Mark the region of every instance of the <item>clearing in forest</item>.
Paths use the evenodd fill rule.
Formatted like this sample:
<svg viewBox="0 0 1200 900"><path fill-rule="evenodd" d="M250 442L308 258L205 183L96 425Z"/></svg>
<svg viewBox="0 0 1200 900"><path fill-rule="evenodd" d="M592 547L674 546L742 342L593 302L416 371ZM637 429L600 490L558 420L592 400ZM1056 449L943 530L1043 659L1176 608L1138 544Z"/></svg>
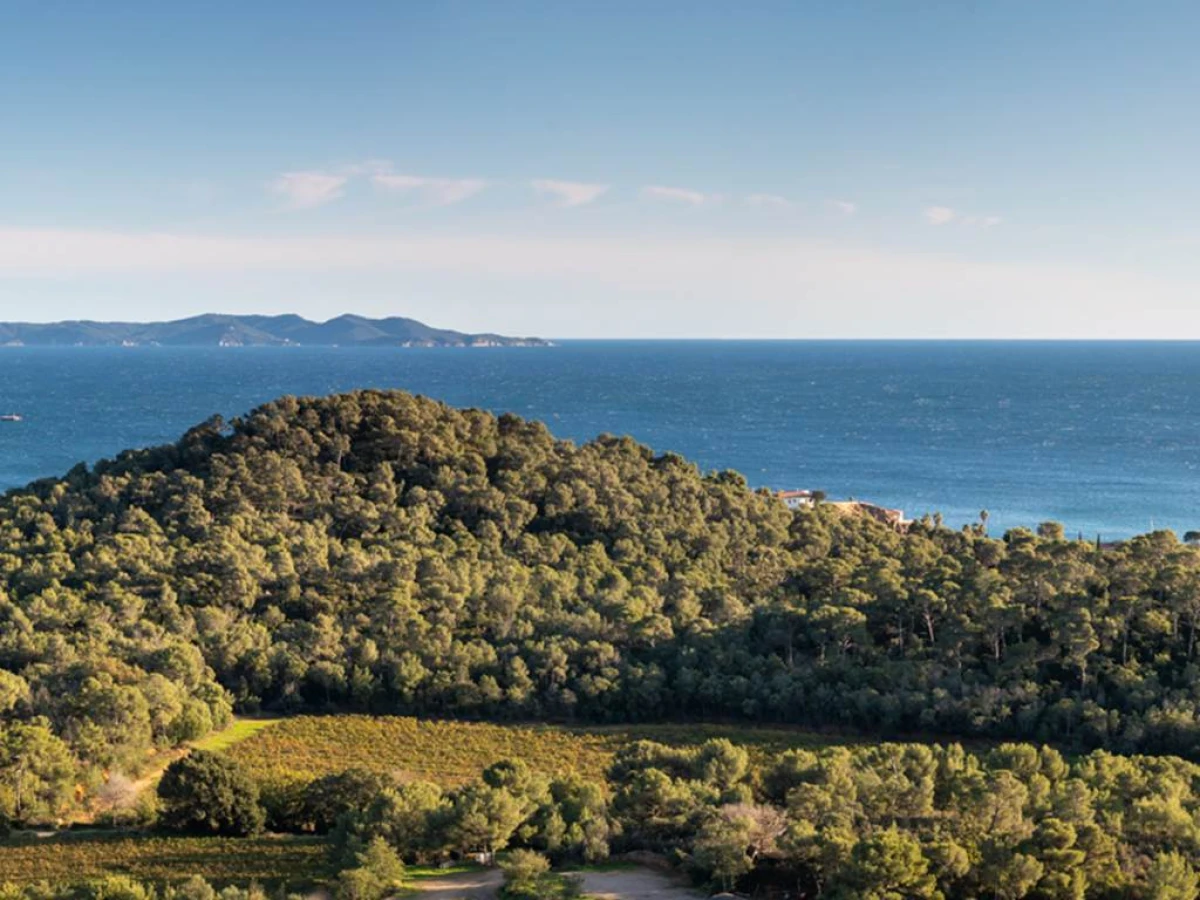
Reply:
<svg viewBox="0 0 1200 900"><path fill-rule="evenodd" d="M448 787L467 782L496 760L519 757L544 774L559 776L574 772L591 778L602 778L616 750L634 740L645 739L678 746L696 745L711 738L726 738L749 749L753 756L765 756L798 747L811 747L847 741L793 729L718 725L655 725L583 727L548 725L510 725L386 716L341 715L337 716L300 716L280 720L224 747L226 753L243 764L261 782L305 780L354 767L390 773L404 780L430 780Z"/></svg>

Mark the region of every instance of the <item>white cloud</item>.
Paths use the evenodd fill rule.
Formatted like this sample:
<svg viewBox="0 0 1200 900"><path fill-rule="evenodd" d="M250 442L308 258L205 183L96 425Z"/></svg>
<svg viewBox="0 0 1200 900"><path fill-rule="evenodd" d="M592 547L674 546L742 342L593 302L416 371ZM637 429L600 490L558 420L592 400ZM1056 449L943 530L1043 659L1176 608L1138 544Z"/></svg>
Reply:
<svg viewBox="0 0 1200 900"><path fill-rule="evenodd" d="M271 190L286 199L290 208L296 209L317 207L341 198L350 179L368 178L379 188L395 193L416 195L430 206L447 206L459 203L482 192L489 185L484 179L432 177L396 173L388 160L375 159L334 167L327 171L314 170L283 173L270 183ZM646 198L694 207L718 205L727 199L752 207L766 209L791 209L794 203L782 195L763 192L747 194L739 198L685 188L660 185L647 185L641 188L641 195ZM538 195L548 198L561 207L576 207L593 203L611 189L608 184L551 179L533 179L528 183ZM829 205L843 215L852 215L858 210L855 203L834 199Z"/></svg>
<svg viewBox="0 0 1200 900"><path fill-rule="evenodd" d="M295 171L281 174L269 184L271 190L286 200L289 208L296 209L312 208L326 204L343 196L345 186L348 180L347 175L315 171Z"/></svg>
<svg viewBox="0 0 1200 900"><path fill-rule="evenodd" d="M943 206L932 206L924 209L924 217L929 224L937 226L947 224L954 221L958 215L953 209Z"/></svg>
<svg viewBox="0 0 1200 900"><path fill-rule="evenodd" d="M483 190L488 183L479 178L438 178L393 174L392 163L386 160L374 159L335 167L327 171L313 170L282 173L269 184L270 190L287 199L289 208L297 209L317 207L341 198L350 179L369 177L377 186L396 192L411 192L420 195L426 203L436 206L452 205L467 199Z"/></svg>
<svg viewBox="0 0 1200 900"><path fill-rule="evenodd" d="M411 192L420 195L426 203L436 206L444 206L456 204L481 192L488 185L485 180L473 178L440 178L395 174L377 173L371 177L376 185L391 191L405 193Z"/></svg>
<svg viewBox="0 0 1200 900"><path fill-rule="evenodd" d="M764 208L786 209L791 208L793 204L786 198L780 195L765 193L753 193L745 196L743 199L746 205L755 207Z"/></svg>
<svg viewBox="0 0 1200 900"><path fill-rule="evenodd" d="M375 159L370 159L357 163L353 163L339 167L338 171L351 176L370 176L389 173L393 170L393 165L389 160Z"/></svg>
<svg viewBox="0 0 1200 900"><path fill-rule="evenodd" d="M943 206L932 206L926 208L922 213L929 224L939 226L954 223L967 227L991 228L1001 223L1003 218L993 215L962 214L951 208Z"/></svg>
<svg viewBox="0 0 1200 900"><path fill-rule="evenodd" d="M1001 217L992 215L967 215L961 220L964 225L986 228L994 227L1003 221Z"/></svg>
<svg viewBox="0 0 1200 900"><path fill-rule="evenodd" d="M565 207L573 207L585 205L593 202L609 190L609 185L546 179L535 179L529 183L539 195L547 196L553 198L558 205Z"/></svg>
<svg viewBox="0 0 1200 900"><path fill-rule="evenodd" d="M858 211L858 207L856 203L843 200L832 200L829 205L838 212L845 216L852 216Z"/></svg>
<svg viewBox="0 0 1200 900"><path fill-rule="evenodd" d="M718 199L716 195L709 195L695 190L657 185L643 186L641 193L645 197L690 205L696 207L702 206Z"/></svg>

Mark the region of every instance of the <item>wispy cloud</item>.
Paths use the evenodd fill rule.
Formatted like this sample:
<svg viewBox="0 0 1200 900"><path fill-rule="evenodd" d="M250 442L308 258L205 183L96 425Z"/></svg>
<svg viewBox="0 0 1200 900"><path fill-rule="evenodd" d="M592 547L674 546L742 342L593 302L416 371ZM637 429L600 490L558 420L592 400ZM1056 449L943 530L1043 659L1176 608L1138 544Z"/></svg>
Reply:
<svg viewBox="0 0 1200 900"><path fill-rule="evenodd" d="M932 206L924 209L924 216L927 222L932 225L938 226L951 223L956 219L957 213L951 208L943 206Z"/></svg>
<svg viewBox="0 0 1200 900"><path fill-rule="evenodd" d="M718 199L716 195L712 195L689 189L657 185L643 186L641 192L644 197L698 207L711 203Z"/></svg>
<svg viewBox="0 0 1200 900"><path fill-rule="evenodd" d="M353 163L338 167L336 171L352 176L371 176L390 173L393 169L393 165L390 160L376 159L369 159L357 163Z"/></svg>
<svg viewBox="0 0 1200 900"><path fill-rule="evenodd" d="M956 224L968 227L990 228L1001 223L1003 218L993 215L963 214L951 208L944 206L929 206L923 212L923 216L929 224L936 226L951 224Z"/></svg>
<svg viewBox="0 0 1200 900"><path fill-rule="evenodd" d="M394 173L392 163L386 160L373 159L324 169L284 172L268 184L270 191L286 199L288 208L297 209L313 208L327 204L344 196L346 186L353 179L368 178L379 187L395 192L408 192L420 195L427 204L437 206L451 205L467 199L483 190L488 185L485 180L474 178L437 178Z"/></svg>
<svg viewBox="0 0 1200 900"><path fill-rule="evenodd" d="M316 171L297 171L283 173L270 183L269 187L272 192L284 198L288 207L292 209L306 209L324 205L343 196L345 185L349 179L348 175Z"/></svg>
<svg viewBox="0 0 1200 900"><path fill-rule="evenodd" d="M829 201L830 207L839 213L844 216L851 216L857 213L859 207L856 203L849 201L837 199Z"/></svg>
<svg viewBox="0 0 1200 900"><path fill-rule="evenodd" d="M749 206L761 208L788 209L794 205L787 198L777 194L763 193L754 193L745 196L742 201Z"/></svg>
<svg viewBox="0 0 1200 900"><path fill-rule="evenodd" d="M461 202L481 192L488 185L485 180L474 178L447 178L378 173L372 176L372 181L378 186L393 192L419 194L427 204L437 206L447 206Z"/></svg>
<svg viewBox="0 0 1200 900"><path fill-rule="evenodd" d="M389 160L374 159L320 170L309 170L283 173L269 184L270 190L286 199L289 208L301 209L321 206L343 197L348 182L360 178L369 179L376 187L394 193L415 195L429 206L450 206L471 198L489 186L489 182L480 178L429 177L396 172ZM727 201L761 209L791 209L795 205L786 197L777 193L759 192L737 196L664 185L645 185L640 190L641 196L658 201L693 207L715 206ZM610 184L554 179L534 179L527 183L536 193L564 209L592 204L610 190ZM834 200L828 204L842 215L854 215L858 206L850 201Z"/></svg>
<svg viewBox="0 0 1200 900"><path fill-rule="evenodd" d="M585 205L592 203L609 190L609 185L548 179L536 179L530 182L535 192L540 195L552 198L558 205L565 207L573 207Z"/></svg>

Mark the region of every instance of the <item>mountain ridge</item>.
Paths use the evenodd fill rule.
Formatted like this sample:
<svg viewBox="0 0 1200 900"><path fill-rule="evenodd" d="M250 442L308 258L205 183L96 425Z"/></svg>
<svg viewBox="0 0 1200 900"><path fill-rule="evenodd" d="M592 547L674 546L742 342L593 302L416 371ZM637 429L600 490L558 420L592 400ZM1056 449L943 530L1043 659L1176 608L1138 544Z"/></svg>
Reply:
<svg viewBox="0 0 1200 900"><path fill-rule="evenodd" d="M348 313L320 322L294 314L266 315L206 314L160 322L105 322L90 320L71 320L49 323L0 322L0 346L129 346L152 345L175 346L361 346L428 347L488 347L503 346L546 347L552 342L537 337L514 337L490 333L471 333L433 327L414 319L397 316L375 319Z"/></svg>

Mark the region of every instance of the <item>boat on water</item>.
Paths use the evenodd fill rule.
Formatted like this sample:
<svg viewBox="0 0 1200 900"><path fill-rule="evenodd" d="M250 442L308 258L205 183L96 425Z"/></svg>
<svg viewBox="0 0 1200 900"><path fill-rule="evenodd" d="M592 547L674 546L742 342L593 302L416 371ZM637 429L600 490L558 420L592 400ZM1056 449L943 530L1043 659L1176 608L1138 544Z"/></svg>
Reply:
<svg viewBox="0 0 1200 900"><path fill-rule="evenodd" d="M12 413L8 414L0 414L0 421L7 422L19 422L23 420L23 417L19 414Z"/></svg>

